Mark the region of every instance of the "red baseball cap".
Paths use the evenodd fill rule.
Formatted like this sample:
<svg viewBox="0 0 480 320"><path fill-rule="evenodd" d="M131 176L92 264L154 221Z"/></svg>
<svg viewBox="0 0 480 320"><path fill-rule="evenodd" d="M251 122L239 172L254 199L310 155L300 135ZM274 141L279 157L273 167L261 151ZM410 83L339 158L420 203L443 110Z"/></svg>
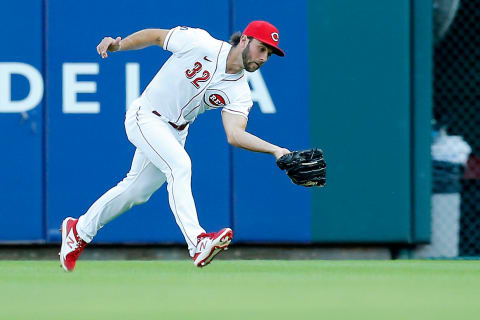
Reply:
<svg viewBox="0 0 480 320"><path fill-rule="evenodd" d="M253 21L244 29L243 33L244 35L252 37L266 44L272 48L274 53L280 56L285 56L285 52L278 47L279 39L279 33L277 28L273 25L268 22L264 21Z"/></svg>

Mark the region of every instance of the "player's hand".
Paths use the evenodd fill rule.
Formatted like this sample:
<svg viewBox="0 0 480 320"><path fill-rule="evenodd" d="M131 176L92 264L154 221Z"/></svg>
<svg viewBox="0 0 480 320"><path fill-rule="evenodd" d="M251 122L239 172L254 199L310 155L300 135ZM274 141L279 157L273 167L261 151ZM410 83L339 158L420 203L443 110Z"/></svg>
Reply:
<svg viewBox="0 0 480 320"><path fill-rule="evenodd" d="M273 154L277 160L284 155L289 153L291 152L287 149L283 148L280 148L276 149L273 153Z"/></svg>
<svg viewBox="0 0 480 320"><path fill-rule="evenodd" d="M114 52L119 50L120 49L120 45L121 37L116 37L118 38L114 39L110 37L106 37L102 39L102 41L98 44L97 49L97 53L103 58L109 57L108 56L107 51Z"/></svg>

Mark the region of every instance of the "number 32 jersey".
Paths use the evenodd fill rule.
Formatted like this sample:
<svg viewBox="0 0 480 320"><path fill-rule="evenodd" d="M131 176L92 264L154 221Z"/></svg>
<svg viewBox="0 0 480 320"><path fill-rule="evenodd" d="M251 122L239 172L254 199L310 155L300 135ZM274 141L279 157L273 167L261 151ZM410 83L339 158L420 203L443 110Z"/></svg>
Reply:
<svg viewBox="0 0 480 320"><path fill-rule="evenodd" d="M247 118L252 105L251 93L244 70L235 74L226 74L226 67L227 57L231 47L229 43L215 39L205 30L185 27L176 27L169 31L164 42L164 49L173 53L158 72L142 94L142 99L152 108L170 121L179 125L189 122L193 122L198 115L206 110L221 108L223 112L233 113Z"/></svg>

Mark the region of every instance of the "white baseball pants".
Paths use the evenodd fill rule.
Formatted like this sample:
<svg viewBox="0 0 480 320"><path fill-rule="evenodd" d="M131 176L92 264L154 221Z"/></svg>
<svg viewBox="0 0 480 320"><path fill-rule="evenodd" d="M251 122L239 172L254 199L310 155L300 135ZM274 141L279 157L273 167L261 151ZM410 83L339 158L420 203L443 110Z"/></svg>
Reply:
<svg viewBox="0 0 480 320"><path fill-rule="evenodd" d="M137 147L130 171L122 181L99 198L79 220L77 230L79 236L89 243L97 233L104 225L135 205L147 202L151 195L167 181L167 186L170 207L177 223L188 245L190 256L194 255L197 242L197 236L205 231L199 224L195 205L191 190L191 160L184 148L188 128L181 131L176 130L164 119L152 113L152 109L141 103L141 99L137 99L132 104L126 114L125 126L128 139Z"/></svg>

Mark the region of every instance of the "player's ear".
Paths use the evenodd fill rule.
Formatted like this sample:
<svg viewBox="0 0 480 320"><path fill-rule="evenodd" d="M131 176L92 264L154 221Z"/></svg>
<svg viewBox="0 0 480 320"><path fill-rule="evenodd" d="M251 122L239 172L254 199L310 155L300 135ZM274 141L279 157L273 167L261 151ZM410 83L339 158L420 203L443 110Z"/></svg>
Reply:
<svg viewBox="0 0 480 320"><path fill-rule="evenodd" d="M239 44L243 47L241 48L245 48L248 44L249 40L247 36L243 34L242 33Z"/></svg>

